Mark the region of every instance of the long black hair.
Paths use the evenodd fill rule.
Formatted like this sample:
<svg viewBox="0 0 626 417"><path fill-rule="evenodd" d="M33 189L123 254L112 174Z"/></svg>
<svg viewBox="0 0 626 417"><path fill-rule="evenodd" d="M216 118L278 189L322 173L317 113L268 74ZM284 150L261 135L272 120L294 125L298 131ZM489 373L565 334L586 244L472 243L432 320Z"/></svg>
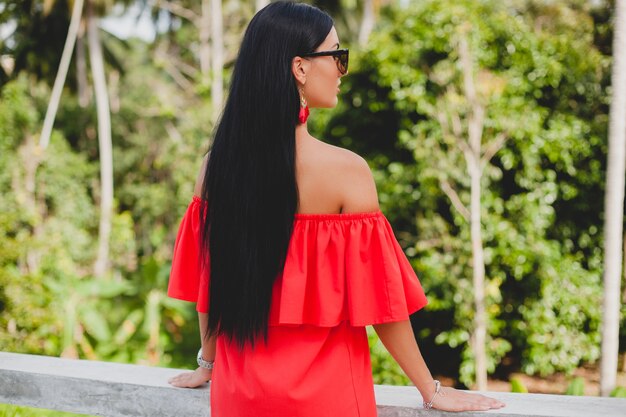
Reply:
<svg viewBox="0 0 626 417"><path fill-rule="evenodd" d="M329 15L310 5L287 2L274 2L265 7L256 14L247 27L234 68L229 93L221 119L218 124L205 172L201 198L207 203L201 211L201 249L210 255L209 317L207 335L225 334L242 348L248 341L252 346L260 335L266 342L273 283L283 269L298 202L298 194L295 173L295 129L298 123L299 101L298 86L291 70L293 57L314 51L325 39L334 24Z"/></svg>

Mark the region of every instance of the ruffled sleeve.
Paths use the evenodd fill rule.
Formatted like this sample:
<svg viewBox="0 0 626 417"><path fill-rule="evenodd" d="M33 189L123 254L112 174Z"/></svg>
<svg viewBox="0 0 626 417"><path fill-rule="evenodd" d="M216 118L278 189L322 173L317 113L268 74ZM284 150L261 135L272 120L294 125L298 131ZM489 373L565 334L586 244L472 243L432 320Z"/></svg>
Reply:
<svg viewBox="0 0 626 417"><path fill-rule="evenodd" d="M333 327L346 320L353 326L360 326L405 320L413 313L426 305L427 300L417 277L397 240L389 223L383 214L379 211L370 213L342 214L296 214L292 236L290 241L284 268L275 281L269 321L269 325L310 325L326 327ZM176 240L167 295L174 298L195 302L197 311L208 313L209 273L205 273L200 261L200 224L199 212L202 203L198 197L194 197L182 220Z"/></svg>
<svg viewBox="0 0 626 417"><path fill-rule="evenodd" d="M321 326L334 326L343 321L349 321L351 325L358 326L405 320L409 315L425 306L427 301L419 280L395 237L388 221L379 210L372 213L318 215L297 215L284 269L274 288L270 321L271 325L306 324Z"/></svg>
<svg viewBox="0 0 626 417"><path fill-rule="evenodd" d="M201 199L194 196L187 209L179 227L175 244L167 293L170 297L196 303L196 310L204 313L208 312L209 278L201 262L200 251L200 219Z"/></svg>

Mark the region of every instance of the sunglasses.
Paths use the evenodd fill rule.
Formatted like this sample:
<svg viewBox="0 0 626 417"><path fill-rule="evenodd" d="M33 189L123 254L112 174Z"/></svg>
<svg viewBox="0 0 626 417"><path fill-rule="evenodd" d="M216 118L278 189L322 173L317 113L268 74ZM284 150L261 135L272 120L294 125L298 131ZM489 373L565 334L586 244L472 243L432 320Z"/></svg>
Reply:
<svg viewBox="0 0 626 417"><path fill-rule="evenodd" d="M332 56L336 63L338 69L341 74L344 75L348 72L349 53L349 49L338 49L336 50L324 51L309 53L300 56L306 57Z"/></svg>

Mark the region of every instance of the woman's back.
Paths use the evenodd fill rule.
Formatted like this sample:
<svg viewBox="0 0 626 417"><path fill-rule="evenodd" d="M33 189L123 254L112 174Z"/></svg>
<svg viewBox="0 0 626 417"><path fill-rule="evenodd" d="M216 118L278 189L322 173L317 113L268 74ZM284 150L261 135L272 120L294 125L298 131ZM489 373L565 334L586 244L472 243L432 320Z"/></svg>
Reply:
<svg viewBox="0 0 626 417"><path fill-rule="evenodd" d="M357 213L373 212L379 210L376 188L371 172L365 160L358 155L346 149L327 144L305 133L299 136L297 131L296 136L296 179L298 190L298 204L297 213L306 214ZM208 158L208 154L204 159L195 184L194 194L200 197Z"/></svg>
<svg viewBox="0 0 626 417"><path fill-rule="evenodd" d="M299 198L298 213L341 213L372 212L378 210L378 202L375 185L371 173L365 160L353 152L327 144L307 135L299 136L296 132L296 176Z"/></svg>

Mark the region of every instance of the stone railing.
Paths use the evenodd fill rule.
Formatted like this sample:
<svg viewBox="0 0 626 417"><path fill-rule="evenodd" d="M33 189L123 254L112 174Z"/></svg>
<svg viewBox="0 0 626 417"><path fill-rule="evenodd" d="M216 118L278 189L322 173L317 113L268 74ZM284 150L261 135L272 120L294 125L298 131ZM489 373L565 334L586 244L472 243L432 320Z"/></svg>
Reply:
<svg viewBox="0 0 626 417"><path fill-rule="evenodd" d="M182 389L169 386L166 380L182 370L103 362L65 359L50 357L0 352L0 403L4 403L78 413L117 417L137 416L156 417L182 416L189 417L210 417L208 386L195 389ZM605 417L626 417L626 399L490 392L491 396L505 402L507 406L501 410L467 413L450 413L421 409L421 398L415 387L375 386L379 417L440 416L480 416Z"/></svg>

